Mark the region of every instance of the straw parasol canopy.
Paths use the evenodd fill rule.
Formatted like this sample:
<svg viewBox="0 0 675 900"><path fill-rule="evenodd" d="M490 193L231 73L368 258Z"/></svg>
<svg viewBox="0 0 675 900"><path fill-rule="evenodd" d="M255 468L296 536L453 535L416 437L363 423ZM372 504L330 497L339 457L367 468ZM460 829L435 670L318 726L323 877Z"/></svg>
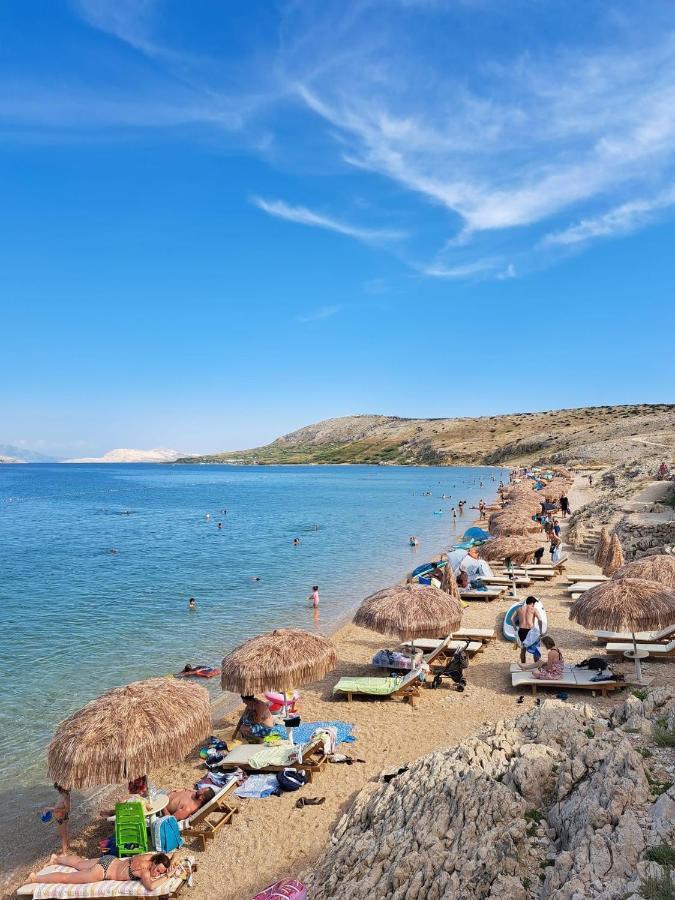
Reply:
<svg viewBox="0 0 675 900"><path fill-rule="evenodd" d="M416 584L396 585L378 592L365 599L357 610L353 620L354 624L385 635L397 635L403 641L413 641L417 638L434 638L442 634L452 633L460 627L462 616L462 608L457 600L435 587Z"/></svg>
<svg viewBox="0 0 675 900"><path fill-rule="evenodd" d="M209 694L203 686L170 678L152 678L111 690L91 702L58 725L48 748L48 769L50 779L67 789L81 789L101 785L125 782L146 775L152 767L176 762L186 756L193 747L211 732L212 722Z"/></svg>
<svg viewBox="0 0 675 900"><path fill-rule="evenodd" d="M602 526L598 543L594 555L594 561L596 565L603 567L609 548L610 542L610 538L608 530L606 526Z"/></svg>
<svg viewBox="0 0 675 900"><path fill-rule="evenodd" d="M569 617L587 629L600 629L614 631L630 631L633 635L633 643L637 679L641 680L640 664L634 632L666 628L675 623L675 590L653 581L624 577L611 579L584 592L570 608Z"/></svg>
<svg viewBox="0 0 675 900"><path fill-rule="evenodd" d="M623 565L613 574L613 579L624 578L637 578L657 582L675 590L675 558L661 554L645 557Z"/></svg>
<svg viewBox="0 0 675 900"><path fill-rule="evenodd" d="M497 520L490 525L490 533L496 536L522 536L535 533L541 531L541 526L537 523L530 520L514 516L507 518L502 518Z"/></svg>
<svg viewBox="0 0 675 900"><path fill-rule="evenodd" d="M459 602L461 598L458 585L454 573L452 566L448 560L443 571L443 576L441 582L441 590Z"/></svg>
<svg viewBox="0 0 675 900"><path fill-rule="evenodd" d="M221 688L244 695L252 695L268 690L286 693L302 684L321 679L337 665L337 653L333 642L320 635L295 628L285 628L272 631L247 640L222 660Z"/></svg>
<svg viewBox="0 0 675 900"><path fill-rule="evenodd" d="M554 501L559 500L566 492L567 486L562 482L554 478L554 480L539 490L538 494L547 500Z"/></svg>
<svg viewBox="0 0 675 900"><path fill-rule="evenodd" d="M526 536L505 536L489 540L478 549L480 558L490 561L496 561L509 558L516 564L524 564L529 561L536 550L542 546L542 539Z"/></svg>
<svg viewBox="0 0 675 900"><path fill-rule="evenodd" d="M616 533L612 533L608 551L603 566L603 574L607 576L612 576L625 562L621 544Z"/></svg>

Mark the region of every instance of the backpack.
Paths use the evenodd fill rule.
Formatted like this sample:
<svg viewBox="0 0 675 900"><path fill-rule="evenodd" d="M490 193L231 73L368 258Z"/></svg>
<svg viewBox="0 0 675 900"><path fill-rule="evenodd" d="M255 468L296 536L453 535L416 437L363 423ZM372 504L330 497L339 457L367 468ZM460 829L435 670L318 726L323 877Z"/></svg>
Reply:
<svg viewBox="0 0 675 900"><path fill-rule="evenodd" d="M601 657L594 656L580 662L575 666L578 668L585 668L599 672L602 672L609 667L607 660Z"/></svg>
<svg viewBox="0 0 675 900"><path fill-rule="evenodd" d="M277 773L276 777L279 785L282 791L296 791L307 783L307 777L304 772L291 768L286 768L282 771Z"/></svg>
<svg viewBox="0 0 675 900"><path fill-rule="evenodd" d="M151 827L151 834L154 847L157 852L169 853L183 846L184 842L180 835L179 825L177 820L174 816L170 815L155 819Z"/></svg>

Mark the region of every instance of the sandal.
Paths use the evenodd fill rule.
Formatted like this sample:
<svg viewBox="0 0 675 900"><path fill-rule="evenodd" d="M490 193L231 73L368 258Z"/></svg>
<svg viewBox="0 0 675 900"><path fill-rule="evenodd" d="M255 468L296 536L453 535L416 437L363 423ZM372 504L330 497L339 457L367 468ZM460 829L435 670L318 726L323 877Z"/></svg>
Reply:
<svg viewBox="0 0 675 900"><path fill-rule="evenodd" d="M315 806L323 804L325 801L325 797L318 798L299 798L296 802L295 807L301 809L306 806Z"/></svg>

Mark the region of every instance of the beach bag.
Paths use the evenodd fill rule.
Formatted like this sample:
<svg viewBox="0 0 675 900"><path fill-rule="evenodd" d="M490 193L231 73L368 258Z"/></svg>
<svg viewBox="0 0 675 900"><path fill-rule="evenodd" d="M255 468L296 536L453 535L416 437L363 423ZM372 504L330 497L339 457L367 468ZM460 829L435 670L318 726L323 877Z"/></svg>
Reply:
<svg viewBox="0 0 675 900"><path fill-rule="evenodd" d="M307 896L306 888L301 882L296 879L288 878L277 882L264 889L263 891L255 895L254 900L306 900Z"/></svg>
<svg viewBox="0 0 675 900"><path fill-rule="evenodd" d="M302 787L307 783L307 777L305 773L293 768L286 768L282 771L277 773L276 778L281 790L287 792L296 791Z"/></svg>
<svg viewBox="0 0 675 900"><path fill-rule="evenodd" d="M174 816L170 815L156 819L152 824L151 829L152 840L154 847L157 852L169 853L183 846L184 842L180 835L178 822Z"/></svg>

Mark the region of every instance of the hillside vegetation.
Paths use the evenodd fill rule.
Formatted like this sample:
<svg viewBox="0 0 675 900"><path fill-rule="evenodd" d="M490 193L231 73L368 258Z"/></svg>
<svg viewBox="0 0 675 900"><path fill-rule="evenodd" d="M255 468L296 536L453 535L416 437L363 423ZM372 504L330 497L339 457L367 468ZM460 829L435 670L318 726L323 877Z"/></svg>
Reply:
<svg viewBox="0 0 675 900"><path fill-rule="evenodd" d="M360 463L457 465L468 464L511 464L541 460L571 464L576 462L601 464L619 462L642 454L670 459L675 448L675 404L639 405L593 407L470 418L409 419L376 415L361 415L330 419L305 427L277 439L268 445L250 450L181 458L178 462L286 464L322 463L327 464Z"/></svg>

